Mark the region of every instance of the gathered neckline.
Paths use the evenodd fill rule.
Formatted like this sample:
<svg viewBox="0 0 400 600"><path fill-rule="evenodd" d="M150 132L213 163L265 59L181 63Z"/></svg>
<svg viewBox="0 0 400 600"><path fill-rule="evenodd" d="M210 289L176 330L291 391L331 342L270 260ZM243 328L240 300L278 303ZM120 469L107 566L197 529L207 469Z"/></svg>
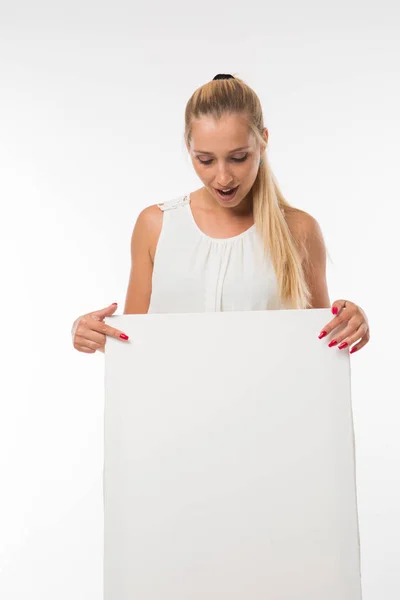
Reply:
<svg viewBox="0 0 400 600"><path fill-rule="evenodd" d="M187 200L187 206L190 217L193 224L199 233L204 237L212 242L221 243L238 240L246 236L250 233L255 229L255 223L249 228L243 232L234 236L229 237L225 238L215 238L208 235L202 231L195 220L191 207L190 193L183 197Z"/></svg>

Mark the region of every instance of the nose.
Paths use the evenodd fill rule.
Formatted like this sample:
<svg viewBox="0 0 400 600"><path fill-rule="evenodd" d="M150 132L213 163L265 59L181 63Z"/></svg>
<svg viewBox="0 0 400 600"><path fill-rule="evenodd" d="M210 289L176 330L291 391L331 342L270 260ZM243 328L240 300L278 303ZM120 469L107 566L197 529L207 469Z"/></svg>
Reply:
<svg viewBox="0 0 400 600"><path fill-rule="evenodd" d="M223 164L217 168L217 179L216 177L217 182L218 182L216 187L222 187L220 188L228 187L229 185L233 180L232 176L229 174L227 166Z"/></svg>

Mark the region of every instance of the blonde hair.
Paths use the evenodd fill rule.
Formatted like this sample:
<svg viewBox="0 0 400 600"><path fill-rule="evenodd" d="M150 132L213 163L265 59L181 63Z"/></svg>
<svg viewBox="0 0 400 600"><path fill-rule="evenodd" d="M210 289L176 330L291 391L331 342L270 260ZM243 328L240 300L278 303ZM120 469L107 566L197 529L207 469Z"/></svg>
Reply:
<svg viewBox="0 0 400 600"><path fill-rule="evenodd" d="M256 229L262 237L265 251L270 257L276 274L280 299L286 307L300 309L310 307L310 292L305 279L300 252L300 240L295 240L288 226L284 213L297 210L288 203L281 192L264 151L256 179L252 188L253 212ZM197 89L188 101L185 111L185 128L184 137L187 148L190 144L192 121L203 116L211 116L218 120L225 114L243 114L247 116L249 125L261 147L267 146L263 135L264 123L260 100L254 91L240 79L236 78L213 80ZM303 244L302 249L307 257L307 248Z"/></svg>

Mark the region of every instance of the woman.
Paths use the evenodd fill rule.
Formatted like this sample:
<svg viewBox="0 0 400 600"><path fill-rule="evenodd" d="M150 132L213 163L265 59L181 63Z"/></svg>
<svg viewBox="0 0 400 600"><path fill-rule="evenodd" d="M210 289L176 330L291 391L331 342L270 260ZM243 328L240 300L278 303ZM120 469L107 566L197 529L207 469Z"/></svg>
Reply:
<svg viewBox="0 0 400 600"><path fill-rule="evenodd" d="M185 143L203 187L185 196L145 208L138 216L131 239L131 270L125 305L124 314L202 312L206 311L325 308L330 306L326 277L326 250L319 225L311 215L290 205L283 196L269 165L265 150L268 143L268 131L264 126L262 110L258 96L243 81L230 75L217 75L213 80L196 90L187 104L185 114ZM329 344L340 349L349 348L351 353L364 347L370 337L368 321L364 311L353 302L340 299L332 303L333 317L318 334L321 339L343 324ZM116 304L77 318L72 327L73 344L77 350L88 353L103 351L107 335L127 340L126 334L104 323L103 319L116 311Z"/></svg>

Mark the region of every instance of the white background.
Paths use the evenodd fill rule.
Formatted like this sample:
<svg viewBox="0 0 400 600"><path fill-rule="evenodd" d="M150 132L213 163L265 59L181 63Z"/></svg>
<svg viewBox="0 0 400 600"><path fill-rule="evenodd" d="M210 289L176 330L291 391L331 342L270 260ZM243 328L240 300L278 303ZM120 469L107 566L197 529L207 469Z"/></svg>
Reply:
<svg viewBox="0 0 400 600"><path fill-rule="evenodd" d="M145 207L201 188L183 143L184 109L193 91L220 73L234 73L259 94L269 135L268 157L288 202L311 213L320 223L329 252L328 273L330 299L347 298L364 307L371 325L371 343L351 357L364 600L399 598L400 480L398 306L399 105L400 29L399 8L397 2L245 2L173 2L149 4L113 2L0 2L0 167L2 290L2 371L0 394L0 596L8 599L102 599L102 505L104 354L81 354L72 348L70 330L76 316L119 302L118 314L122 314L130 267L130 238L137 215Z"/></svg>

